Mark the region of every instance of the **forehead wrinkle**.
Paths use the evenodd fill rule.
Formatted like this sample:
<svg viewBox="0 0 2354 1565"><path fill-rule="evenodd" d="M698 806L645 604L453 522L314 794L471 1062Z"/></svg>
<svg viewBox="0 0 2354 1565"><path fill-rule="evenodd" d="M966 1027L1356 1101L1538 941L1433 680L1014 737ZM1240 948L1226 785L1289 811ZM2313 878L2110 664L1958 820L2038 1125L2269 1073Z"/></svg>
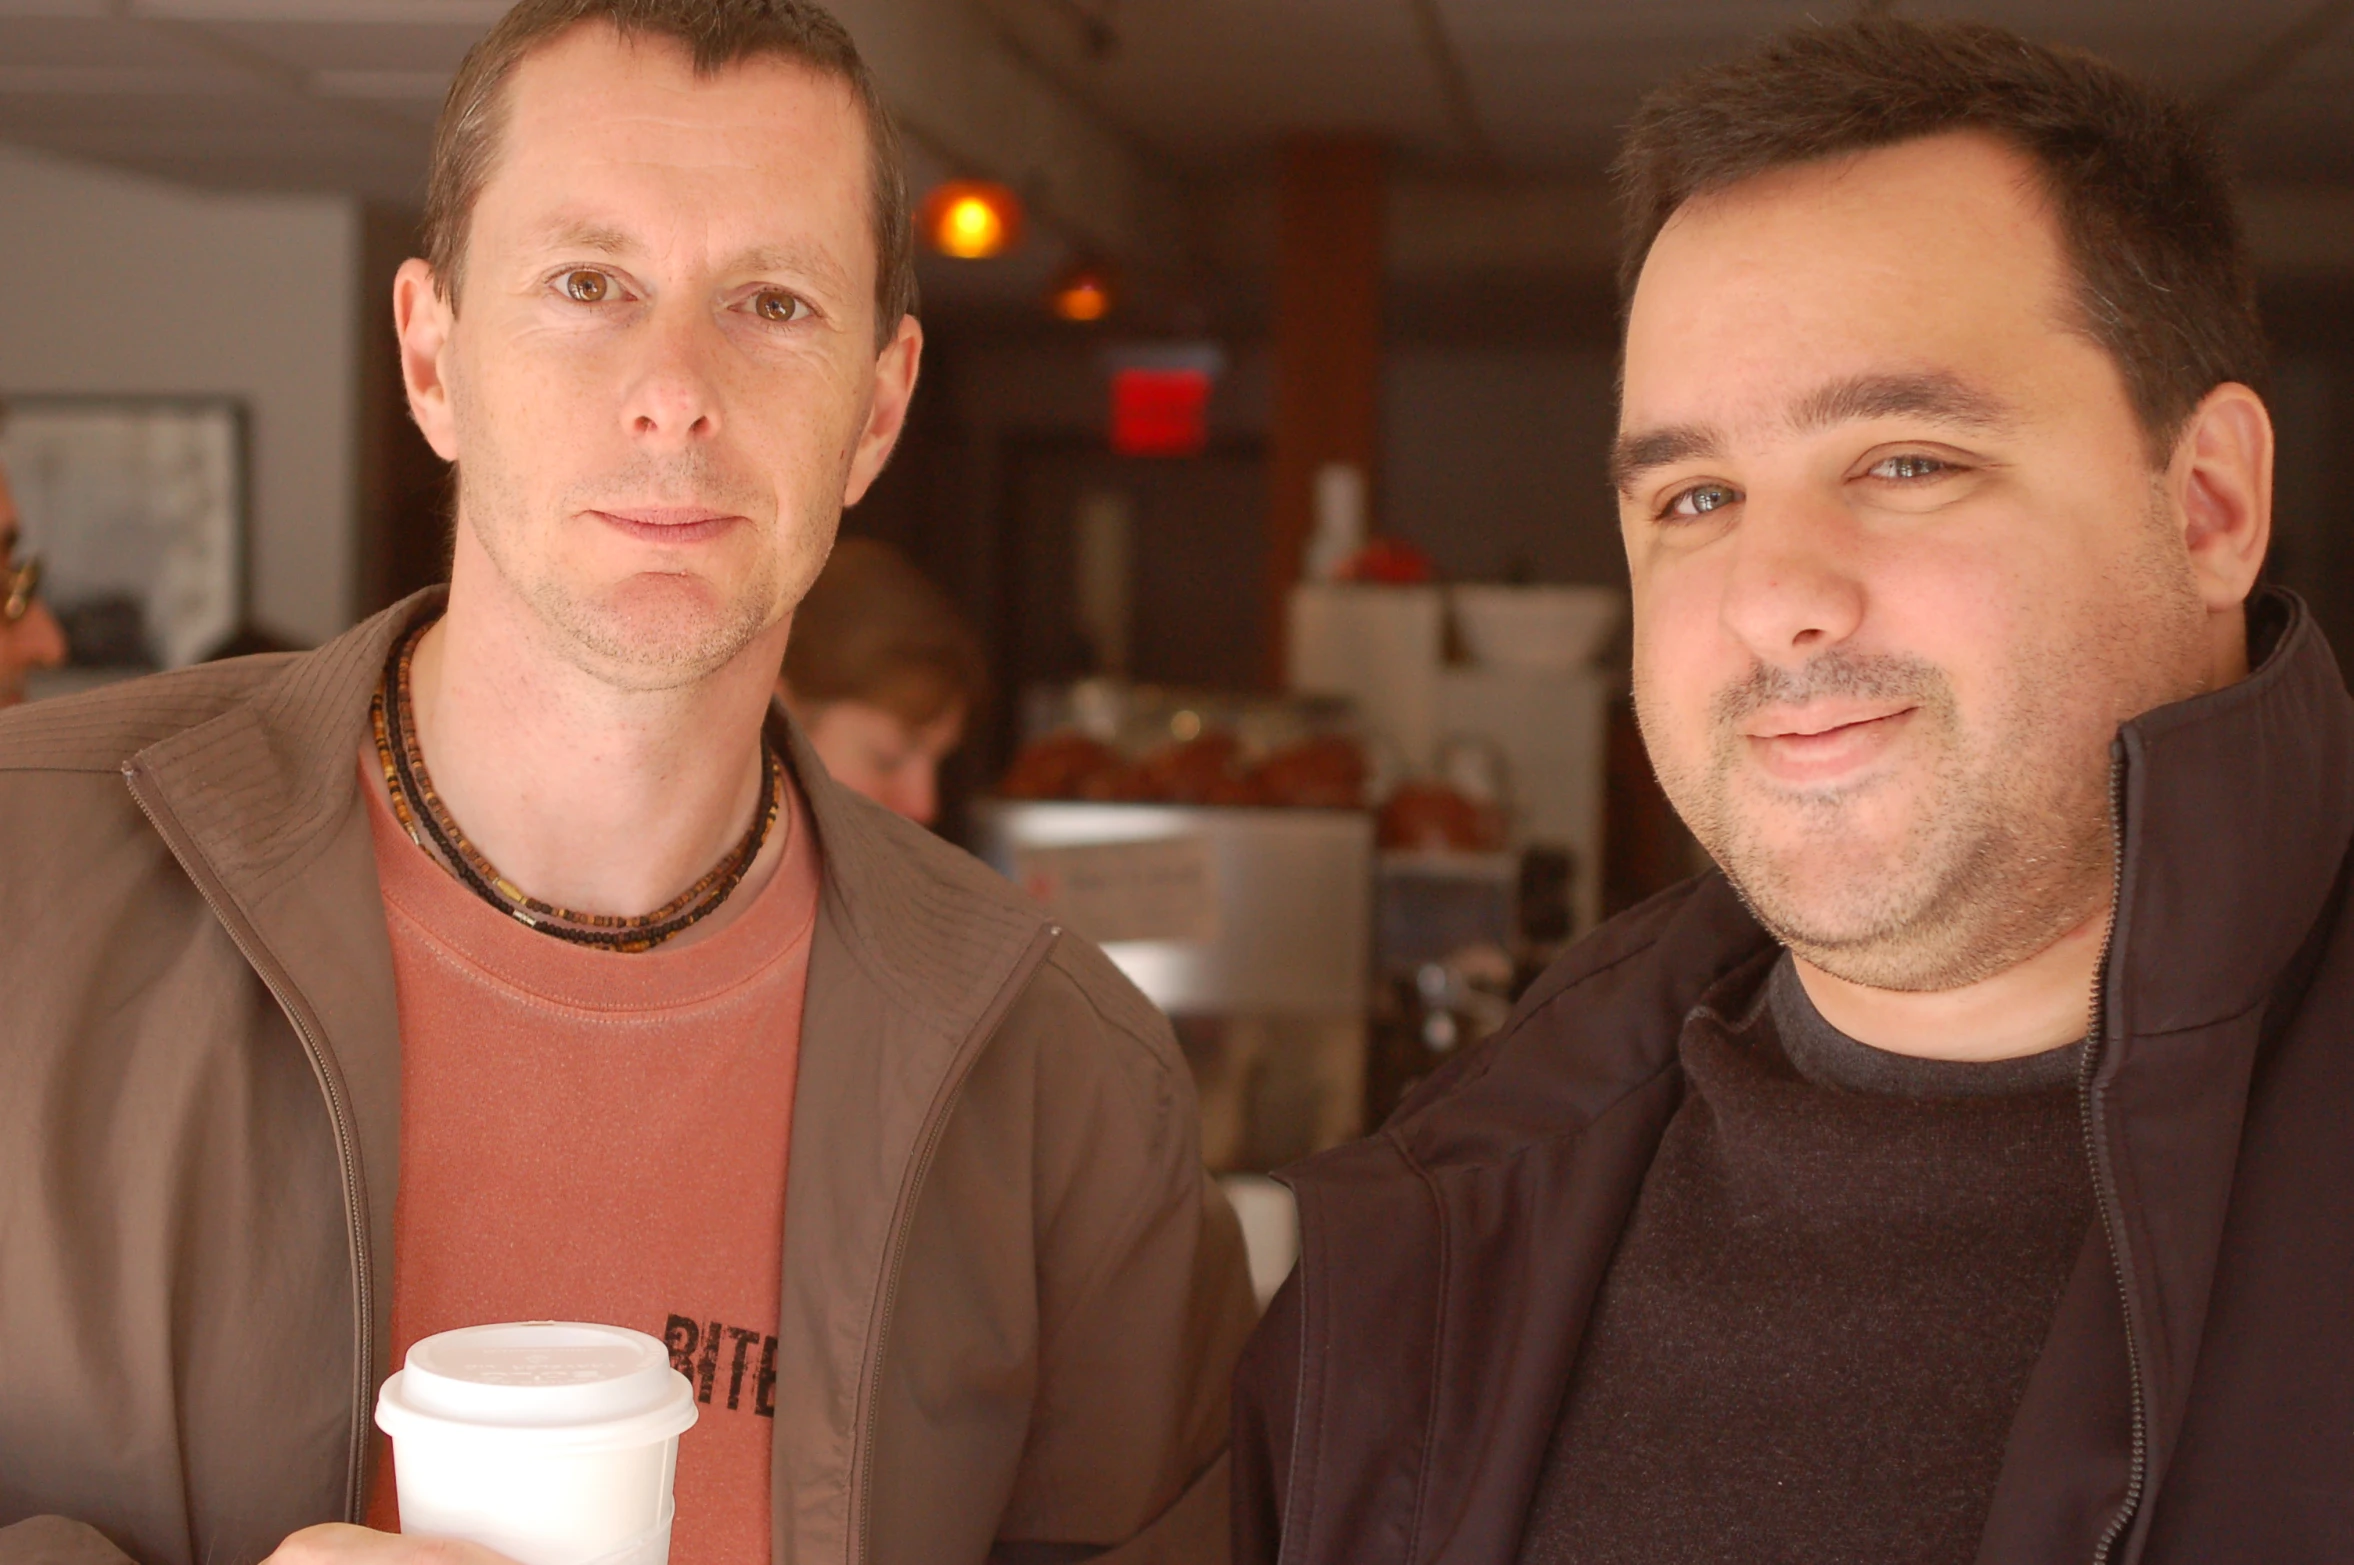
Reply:
<svg viewBox="0 0 2354 1565"><path fill-rule="evenodd" d="M847 287L846 274L835 258L822 247L805 245L763 245L753 247L741 253L730 268L734 271L796 274L810 277L831 288Z"/></svg>

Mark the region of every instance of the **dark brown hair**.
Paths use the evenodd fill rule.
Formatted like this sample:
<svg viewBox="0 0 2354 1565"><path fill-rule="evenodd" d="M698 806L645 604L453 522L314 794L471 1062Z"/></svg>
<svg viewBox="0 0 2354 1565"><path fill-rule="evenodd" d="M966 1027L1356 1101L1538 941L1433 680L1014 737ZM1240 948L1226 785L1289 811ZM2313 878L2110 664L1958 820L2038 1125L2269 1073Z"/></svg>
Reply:
<svg viewBox="0 0 2354 1565"><path fill-rule="evenodd" d="M871 538L843 537L797 609L781 669L795 704L815 707L846 699L880 707L918 728L962 704L969 718L987 695L986 665L978 642L947 595L890 545Z"/></svg>
<svg viewBox="0 0 2354 1565"><path fill-rule="evenodd" d="M449 90L434 134L423 223L424 250L440 292L454 303L459 290L472 211L497 155L508 81L519 64L538 48L580 25L600 22L632 40L657 38L685 46L699 75L708 77L749 58L781 56L848 85L860 105L867 130L871 217L876 263L877 345L886 344L917 303L912 227L903 154L896 128L849 34L831 14L807 0L520 0L467 54Z"/></svg>
<svg viewBox="0 0 2354 1565"><path fill-rule="evenodd" d="M2215 385L2234 381L2261 387L2267 353L2231 186L2209 129L2194 111L2147 83L2089 55L2047 48L1986 24L1869 18L1787 31L1747 58L1693 71L1649 96L1628 131L1616 170L1627 221L1620 271L1621 301L1630 299L1644 261L1664 225L1684 203L1772 169L1954 131L1981 130L2016 146L2039 166L2074 275L2082 327L2115 358L2157 462L2166 460L2187 416Z"/></svg>

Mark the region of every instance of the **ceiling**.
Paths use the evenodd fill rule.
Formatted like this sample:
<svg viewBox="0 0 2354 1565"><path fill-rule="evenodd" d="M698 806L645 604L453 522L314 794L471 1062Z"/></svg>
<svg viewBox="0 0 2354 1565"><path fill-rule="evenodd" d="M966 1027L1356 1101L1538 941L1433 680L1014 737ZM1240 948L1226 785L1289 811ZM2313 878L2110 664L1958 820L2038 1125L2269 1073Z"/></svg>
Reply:
<svg viewBox="0 0 2354 1565"><path fill-rule="evenodd" d="M1409 172L1592 184L1646 83L1827 9L1822 0L966 0L1037 70L1124 138L1150 166L1199 184L1251 172L1278 137L1298 129L1372 132L1396 145ZM212 186L342 192L406 204L418 200L430 124L452 70L505 0L0 0L0 139ZM2232 143L2253 183L2354 185L2354 0L1898 0L1903 13L1964 12L2093 49L2201 95L2230 99Z"/></svg>
<svg viewBox="0 0 2354 1565"><path fill-rule="evenodd" d="M390 200L417 200L431 124L447 82L465 51L505 7L496 0L0 0L0 139L212 186L346 192Z"/></svg>
<svg viewBox="0 0 2354 1565"><path fill-rule="evenodd" d="M1615 138L1648 85L1687 66L1732 55L1770 31L1852 8L1847 0L1452 0L978 0L1063 84L1177 168L1243 164L1282 133L1302 126L1372 131L1396 145L1407 161L1444 169L1595 177L1607 163ZM1901 15L1968 15L2092 50L2200 97L2228 96L2232 141L2254 180L2354 181L2354 2L2337 0L1899 0Z"/></svg>

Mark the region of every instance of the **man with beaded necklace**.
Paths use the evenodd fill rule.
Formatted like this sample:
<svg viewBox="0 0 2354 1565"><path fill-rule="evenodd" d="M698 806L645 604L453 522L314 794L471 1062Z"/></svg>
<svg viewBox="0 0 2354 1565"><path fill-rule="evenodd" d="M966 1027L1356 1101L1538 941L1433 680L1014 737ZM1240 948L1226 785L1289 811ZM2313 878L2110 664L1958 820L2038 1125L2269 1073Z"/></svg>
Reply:
<svg viewBox="0 0 2354 1565"><path fill-rule="evenodd" d="M702 1412L679 1453L674 1558L683 1564L1222 1557L1226 1378L1253 1311L1236 1228L1200 1166L1189 1082L1166 1025L1105 961L963 855L835 786L770 697L795 606L901 430L920 358L903 176L893 131L847 35L805 0L522 0L461 68L436 135L423 258L401 269L393 304L413 416L458 475L452 579L312 653L211 665L27 709L0 722L0 896L60 911L0 954L0 1562L406 1561L374 1396L411 1342L457 1325L535 1318L606 1320L664 1337Z"/></svg>

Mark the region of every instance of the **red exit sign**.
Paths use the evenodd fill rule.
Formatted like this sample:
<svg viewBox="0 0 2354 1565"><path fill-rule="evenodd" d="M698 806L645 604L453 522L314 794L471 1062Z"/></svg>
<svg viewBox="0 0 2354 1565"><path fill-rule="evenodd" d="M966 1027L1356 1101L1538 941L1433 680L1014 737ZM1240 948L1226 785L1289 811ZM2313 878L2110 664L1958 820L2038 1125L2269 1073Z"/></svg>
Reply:
<svg viewBox="0 0 2354 1565"><path fill-rule="evenodd" d="M1131 367L1116 369L1112 376L1111 444L1116 453L1129 456L1176 457L1199 455L1207 445L1207 405L1213 381L1210 372L1197 368Z"/></svg>

